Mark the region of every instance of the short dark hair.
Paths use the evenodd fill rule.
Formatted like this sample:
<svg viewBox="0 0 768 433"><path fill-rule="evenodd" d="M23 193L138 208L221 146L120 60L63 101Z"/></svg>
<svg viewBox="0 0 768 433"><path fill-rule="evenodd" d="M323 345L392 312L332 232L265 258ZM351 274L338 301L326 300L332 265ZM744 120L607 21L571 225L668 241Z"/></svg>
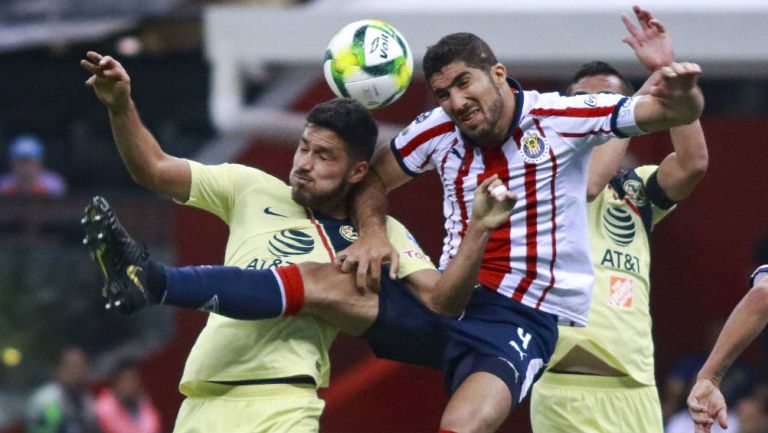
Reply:
<svg viewBox="0 0 768 433"><path fill-rule="evenodd" d="M607 63L602 61L594 61L583 65L578 69L569 83L566 89L567 93L570 94L572 86L583 78L600 75L616 76L622 82L622 94L628 96L634 93L634 88L630 82L617 70Z"/></svg>
<svg viewBox="0 0 768 433"><path fill-rule="evenodd" d="M369 110L356 100L349 98L338 98L318 104L311 109L307 116L307 122L317 126L331 130L339 136L344 142L348 152L354 159L359 160L369 161L373 154L378 137L378 127Z"/></svg>
<svg viewBox="0 0 768 433"><path fill-rule="evenodd" d="M477 36L471 33L462 32L450 34L440 39L436 45L429 46L423 58L423 70L426 80L429 81L432 75L440 71L443 67L456 61L463 61L467 66L483 70L484 72L489 73L489 68L498 63L497 58L487 43Z"/></svg>

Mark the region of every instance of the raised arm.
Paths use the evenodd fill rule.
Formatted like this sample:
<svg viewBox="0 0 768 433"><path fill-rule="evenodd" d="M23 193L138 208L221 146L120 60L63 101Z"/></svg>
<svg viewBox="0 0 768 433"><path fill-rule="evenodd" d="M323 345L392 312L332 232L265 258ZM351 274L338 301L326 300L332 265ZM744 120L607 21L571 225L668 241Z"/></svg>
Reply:
<svg viewBox="0 0 768 433"><path fill-rule="evenodd" d="M768 322L768 269L764 266L759 268L755 278L756 282L750 290L734 309L725 324L707 360L697 375L697 380L689 395L687 402L696 428L696 433L710 433L712 424L717 421L723 429L727 427L727 408L725 400L719 388L721 380L734 361L765 328ZM766 272L759 272L762 267Z"/></svg>
<svg viewBox="0 0 768 433"><path fill-rule="evenodd" d="M357 271L356 283L359 289L379 291L381 265L385 262L390 262L390 278L395 279L398 268L398 252L387 239L385 218L386 214L386 193L412 179L404 172L387 146L382 146L374 157L374 162L365 179L353 190L351 201L353 217L357 223L360 234L359 238L353 245L338 253L336 261L344 272Z"/></svg>
<svg viewBox="0 0 768 433"><path fill-rule="evenodd" d="M667 156L660 165L657 175L659 184L669 198L675 201L679 201L687 197L693 190L706 172L708 164L708 153L705 138L699 121L697 120L690 124L671 128L670 134L674 152ZM636 27L627 15L623 14L621 18L629 34L623 41L629 45L642 65L652 72L674 62L674 55L671 37L662 22L655 18L650 11L634 6L633 10L638 23Z"/></svg>
<svg viewBox="0 0 768 433"><path fill-rule="evenodd" d="M516 201L515 195L506 189L496 174L481 183L476 190L473 199L472 216L456 255L449 263L444 272L440 273L421 271L408 276L408 281L416 290L423 302L434 311L449 316L457 316L462 313L472 293L482 263L483 253L493 230L508 222Z"/></svg>
<svg viewBox="0 0 768 433"><path fill-rule="evenodd" d="M704 97L697 83L701 70L700 66L694 63L673 63L660 68L651 75L642 88L644 94L636 97L635 120L638 126L646 132L652 132L671 128L671 127L690 124L698 119L704 109Z"/></svg>
<svg viewBox="0 0 768 433"><path fill-rule="evenodd" d="M629 16L622 14L621 19L627 30L628 34L622 41L630 46L638 60L645 68L652 72L663 66L671 64L674 60L673 48L671 38L663 24L652 16L650 12L634 5L633 9L638 25L634 24ZM589 167L587 190L588 201L592 201L600 192L621 167L621 163L629 144L629 139L614 139L594 149Z"/></svg>
<svg viewBox="0 0 768 433"><path fill-rule="evenodd" d="M142 122L136 107L131 97L131 80L127 72L119 62L112 57L89 51L80 63L82 67L93 75L86 81L86 85L92 87L97 97L108 109L110 122L114 139L122 159L135 182L151 190L162 193L182 202L188 200L191 186L191 177L189 165L185 160L166 154L157 141Z"/></svg>

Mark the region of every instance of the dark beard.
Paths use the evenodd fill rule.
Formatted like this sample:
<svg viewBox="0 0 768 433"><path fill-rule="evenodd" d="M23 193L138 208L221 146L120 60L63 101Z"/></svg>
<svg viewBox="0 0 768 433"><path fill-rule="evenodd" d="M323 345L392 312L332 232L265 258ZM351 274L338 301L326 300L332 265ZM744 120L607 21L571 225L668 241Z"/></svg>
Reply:
<svg viewBox="0 0 768 433"><path fill-rule="evenodd" d="M497 126L503 110L503 104L500 89L496 89L497 98L489 105L486 111L487 115L487 119L486 126L482 129L469 132L464 132L464 134L472 139L475 143L482 144L492 141L496 141L493 135L496 133L495 128Z"/></svg>
<svg viewBox="0 0 768 433"><path fill-rule="evenodd" d="M294 187L291 194L292 200L299 204L319 211L323 213L329 213L329 209L335 206L346 197L347 190L346 189L347 185L343 182L340 182L334 189L327 193L320 196L314 196L303 193Z"/></svg>

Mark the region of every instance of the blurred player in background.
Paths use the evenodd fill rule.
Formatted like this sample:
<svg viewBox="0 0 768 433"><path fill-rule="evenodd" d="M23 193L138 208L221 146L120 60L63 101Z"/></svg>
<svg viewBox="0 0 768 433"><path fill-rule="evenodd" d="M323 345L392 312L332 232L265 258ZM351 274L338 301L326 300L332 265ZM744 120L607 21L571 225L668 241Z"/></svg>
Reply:
<svg viewBox="0 0 768 433"><path fill-rule="evenodd" d="M122 66L113 59L90 51L81 65L93 75L87 82L108 108L115 141L130 172L138 183L180 201L212 212L229 225L230 234L225 255L225 264L256 270L258 281L241 292L230 290L225 295L235 296L233 305L222 295L201 293L193 282L195 272L176 274L185 290L154 298L144 288L162 287L166 278L151 268L122 267L123 275L132 282L144 281L138 286L146 298L118 299L111 305L127 313L149 301L186 305L214 312L243 306L257 296L259 312L280 319L261 321L236 320L213 314L199 337L187 361L179 389L186 397L177 418L175 431L215 431L316 432L324 403L317 396L316 387L327 386L329 373L328 349L338 329L312 315L295 316L315 293L322 297L321 284L302 286L311 271L318 272L324 284L339 286L346 280L349 291L339 294L342 305L360 308L376 317L379 297L358 293L351 277L340 273L331 266L294 265L300 262L331 262L336 252L350 245L357 236L348 218L347 193L364 177L377 139L377 128L369 112L356 101L340 99L321 104L309 112L306 126L294 156L289 185L254 168L231 164L208 166L166 155L142 123L130 96L130 78ZM441 303L431 295L455 292L444 288L440 275L403 226L390 218L388 223L389 237L403 255L404 266L398 271L430 306ZM478 218L471 226L467 244L467 259L456 263L458 268L468 277L450 279L467 294L479 266L475 251L484 247L491 230ZM110 237L135 261L143 255L118 224L105 202L97 199L89 210L87 227L99 229L107 221ZM393 285L393 289L382 293L381 305L402 300L414 308L427 310L401 285ZM123 263L124 256L115 256L112 250L95 251L108 277L111 265ZM502 215L497 224L507 219L513 202L497 203ZM346 316L337 318L338 326L346 324L359 334L368 326L342 323ZM429 326L437 318L431 315L424 319ZM238 281L226 281L225 288Z"/></svg>
<svg viewBox="0 0 768 433"><path fill-rule="evenodd" d="M768 323L768 278L768 265L762 265L755 270L750 279L751 288L730 314L708 358L698 374L696 382L688 397L687 403L695 426L695 433L709 433L715 421L723 428L727 428L727 407L725 399L719 388L722 379L734 361L765 328Z"/></svg>
<svg viewBox="0 0 768 433"><path fill-rule="evenodd" d="M644 166L619 171L628 143L627 139L611 141L597 148L591 158L588 185L589 233L595 272L595 282L587 327L580 328L561 326L559 338L548 369L534 387L531 399L531 419L533 431L543 433L596 432L664 432L662 412L655 381L654 356L650 310L650 233L655 224L670 212L678 202L690 194L706 172L708 157L706 142L698 120L688 125L671 128L670 133L674 150L659 166ZM663 25L647 11L634 7L641 28L635 27L626 15L622 17L631 35L624 39L634 50L641 63L651 72L674 61L671 40ZM581 67L568 87L568 95L611 93L628 95L633 93L631 85L613 68L602 62L594 62Z"/></svg>
<svg viewBox="0 0 768 433"><path fill-rule="evenodd" d="M346 271L356 268L358 285L365 285L369 274L375 282L383 260L391 260L391 273L398 268L397 253L387 242L384 221L386 192L429 170L438 170L445 191L444 212L447 233L440 263L443 268L453 259L471 216L472 195L481 182L495 173L519 199L510 221L495 231L484 253L476 291L461 319L452 325L454 336L448 345L446 385L451 397L441 420L442 432L494 432L513 408L522 401L550 358L557 338L557 322L585 326L594 274L588 248L586 204L586 173L591 148L612 138L640 134L696 121L703 107L703 97L696 83L700 70L697 64L675 63L659 69L649 80L649 94L633 98L605 94L571 97L527 91L507 77L506 68L498 62L489 46L474 34L458 33L446 36L427 50L423 61L424 75L441 107L421 115L392 141L391 150L380 154L356 195L355 214L361 230L361 239L338 256Z"/></svg>
<svg viewBox="0 0 768 433"><path fill-rule="evenodd" d="M80 347L71 347L62 351L56 367L53 379L34 391L27 404L25 415L26 433L99 433L99 429L94 409L93 399L88 390L89 368L88 355Z"/></svg>

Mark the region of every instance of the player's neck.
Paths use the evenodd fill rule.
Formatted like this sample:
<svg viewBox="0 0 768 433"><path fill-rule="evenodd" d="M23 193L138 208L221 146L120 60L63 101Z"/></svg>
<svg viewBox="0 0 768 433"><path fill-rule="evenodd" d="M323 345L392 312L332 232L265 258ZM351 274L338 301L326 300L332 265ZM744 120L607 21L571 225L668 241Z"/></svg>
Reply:
<svg viewBox="0 0 768 433"><path fill-rule="evenodd" d="M515 125L512 124L515 116L517 101L517 90L514 89L508 86L503 86L501 90L502 102L503 102L501 115L495 133L497 142L502 143L506 141L510 136Z"/></svg>
<svg viewBox="0 0 768 433"><path fill-rule="evenodd" d="M311 207L312 210L321 214L329 218L340 220L344 220L349 218L349 212L346 198L345 199L330 201Z"/></svg>

